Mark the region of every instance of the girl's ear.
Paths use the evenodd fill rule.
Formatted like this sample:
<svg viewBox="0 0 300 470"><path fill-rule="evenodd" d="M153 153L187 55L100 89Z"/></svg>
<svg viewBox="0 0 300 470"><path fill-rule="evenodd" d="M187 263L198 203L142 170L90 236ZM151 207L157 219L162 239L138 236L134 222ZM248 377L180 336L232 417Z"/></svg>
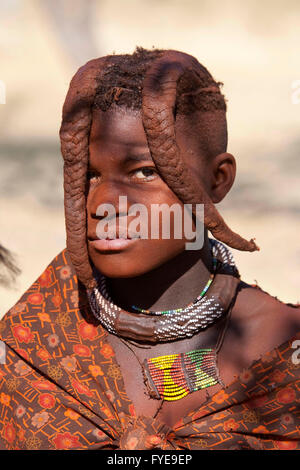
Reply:
<svg viewBox="0 0 300 470"><path fill-rule="evenodd" d="M220 203L230 190L234 182L236 174L236 161L232 154L226 152L218 155L212 160L211 165L211 176L210 195L213 202L216 203Z"/></svg>

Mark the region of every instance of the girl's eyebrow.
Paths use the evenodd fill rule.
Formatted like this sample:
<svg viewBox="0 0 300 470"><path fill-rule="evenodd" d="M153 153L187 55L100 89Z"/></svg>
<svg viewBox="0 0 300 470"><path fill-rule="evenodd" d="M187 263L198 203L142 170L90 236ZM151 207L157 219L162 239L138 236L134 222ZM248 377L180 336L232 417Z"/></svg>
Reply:
<svg viewBox="0 0 300 470"><path fill-rule="evenodd" d="M138 154L130 154L125 157L124 160L121 160L120 164L126 165L131 162L137 162L146 161L154 163L152 158L149 152L148 153ZM93 170L93 166L88 161L88 169L89 171Z"/></svg>
<svg viewBox="0 0 300 470"><path fill-rule="evenodd" d="M145 161L149 161L153 162L150 153L146 153L142 154L138 154L134 155L134 154L127 155L124 160L124 163L128 163L132 161L135 162Z"/></svg>

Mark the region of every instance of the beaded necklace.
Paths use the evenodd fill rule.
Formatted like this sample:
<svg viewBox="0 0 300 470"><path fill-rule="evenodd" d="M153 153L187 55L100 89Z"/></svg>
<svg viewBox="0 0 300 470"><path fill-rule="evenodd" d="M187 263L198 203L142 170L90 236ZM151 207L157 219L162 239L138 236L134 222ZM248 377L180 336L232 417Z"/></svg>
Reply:
<svg viewBox="0 0 300 470"><path fill-rule="evenodd" d="M195 304L205 295L214 279L215 274L218 260L214 257L212 261L213 267L213 273L211 273L209 279L206 284L202 291L196 299L192 302L187 305L188 307ZM133 305L131 307L136 310L142 313L147 313L159 315L169 314L181 312L187 307L162 311L152 311L145 309L140 308Z"/></svg>
<svg viewBox="0 0 300 470"><path fill-rule="evenodd" d="M172 401L180 399L192 392L217 384L218 380L215 361L215 352L211 349L201 349L183 353L160 356L145 360L143 367L143 372L147 379L151 395L156 394L155 398L160 399L162 398L167 401Z"/></svg>
<svg viewBox="0 0 300 470"><path fill-rule="evenodd" d="M231 310L230 308L224 327L220 334L215 348L209 348L197 349L187 352L159 356L144 360L142 367L144 379L148 394L153 398L160 399L167 401L175 401L180 399L193 392L218 384L218 383L224 387L219 371L217 363L217 354L222 344L229 321Z"/></svg>
<svg viewBox="0 0 300 470"><path fill-rule="evenodd" d="M107 290L105 276L95 272L96 278L98 282L98 286L87 292L91 309L94 315L109 332L127 339L152 343L171 341L192 336L198 332L204 330L215 323L226 314L233 291L236 287L239 278L239 274L230 251L220 242L210 239L213 254L220 262L217 266L214 282L210 283L209 291L197 301L181 309L171 310L169 314L159 312L137 313L128 312L114 304Z"/></svg>
<svg viewBox="0 0 300 470"><path fill-rule="evenodd" d="M148 396L154 399L161 400L161 406L164 401L176 401L193 392L219 384L224 388L224 384L220 376L217 361L217 355L220 349L229 323L235 296L233 296L224 325L218 337L217 342L214 348L208 348L196 349L186 352L163 355L154 357L141 361L135 352L129 344L121 338L121 340L132 352L135 356L141 368Z"/></svg>
<svg viewBox="0 0 300 470"><path fill-rule="evenodd" d="M221 380L217 364L217 355L222 343L236 295L240 277L231 253L223 244L215 240L210 239L212 253L215 259L213 273L199 296L190 304L183 308L157 312L145 310L138 314L127 312L114 304L108 292L104 276L98 277L98 288L87 293L92 311L108 331L120 337L122 341L135 355L141 367L147 392L151 398L169 401L179 400L188 394L218 384L224 385ZM190 337L212 325L226 314L225 325L214 348L194 349L188 352L163 355L146 359L142 363L129 344L132 339L138 342L154 343L178 340ZM203 297L209 291L208 297Z"/></svg>

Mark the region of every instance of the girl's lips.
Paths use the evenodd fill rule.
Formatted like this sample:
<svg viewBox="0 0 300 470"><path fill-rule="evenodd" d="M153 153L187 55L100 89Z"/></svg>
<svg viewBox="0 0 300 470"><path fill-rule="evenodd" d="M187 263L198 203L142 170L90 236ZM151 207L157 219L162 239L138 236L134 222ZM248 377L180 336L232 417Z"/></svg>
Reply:
<svg viewBox="0 0 300 470"><path fill-rule="evenodd" d="M129 239L121 238L117 238L115 239L102 239L90 240L89 242L96 250L101 251L115 251L113 250L119 251L124 249L131 245L139 239L137 238Z"/></svg>

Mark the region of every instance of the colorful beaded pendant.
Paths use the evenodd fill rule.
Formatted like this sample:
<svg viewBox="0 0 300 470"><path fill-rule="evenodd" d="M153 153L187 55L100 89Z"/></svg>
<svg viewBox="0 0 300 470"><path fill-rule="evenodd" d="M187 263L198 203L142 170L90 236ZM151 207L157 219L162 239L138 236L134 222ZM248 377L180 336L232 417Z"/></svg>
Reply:
<svg viewBox="0 0 300 470"><path fill-rule="evenodd" d="M144 360L143 367L143 373L149 395L153 398L171 401L179 400L190 393L216 384L221 383L216 362L216 350L212 349L200 349L184 353L180 353L156 357Z"/></svg>

